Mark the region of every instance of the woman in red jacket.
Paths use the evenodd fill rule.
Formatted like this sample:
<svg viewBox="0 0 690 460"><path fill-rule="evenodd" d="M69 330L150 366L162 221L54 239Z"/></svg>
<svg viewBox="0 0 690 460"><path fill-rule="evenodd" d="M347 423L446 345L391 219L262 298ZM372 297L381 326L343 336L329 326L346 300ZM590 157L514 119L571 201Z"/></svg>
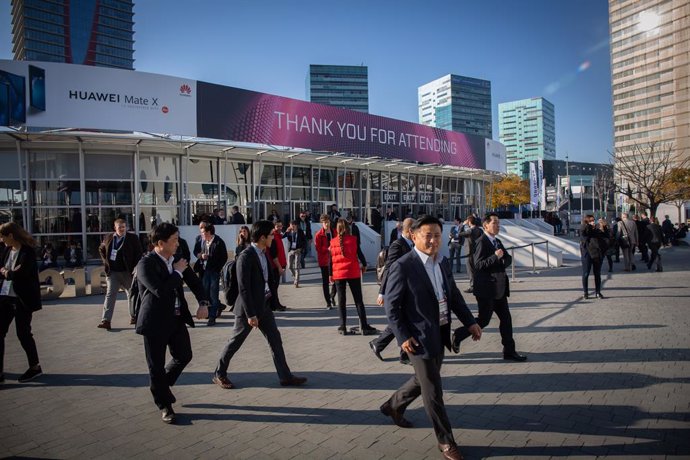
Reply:
<svg viewBox="0 0 690 460"><path fill-rule="evenodd" d="M331 284L329 280L331 273L331 265L329 249L333 234L330 225L330 217L326 214L322 214L320 217L322 228L316 233L314 238L318 264L321 271L323 293L327 309L332 309L335 304L335 299L336 291L335 284Z"/></svg>
<svg viewBox="0 0 690 460"><path fill-rule="evenodd" d="M357 310L363 335L372 335L378 333L376 329L370 326L367 321L365 308L362 295L361 274L366 268L366 261L355 236L350 235L350 226L345 219L340 218L337 222L337 237L331 239L330 250L332 265L332 277L335 281L338 297L338 306L340 311L341 325L338 329L339 333L343 335L347 333L346 322L346 284L349 284Z"/></svg>

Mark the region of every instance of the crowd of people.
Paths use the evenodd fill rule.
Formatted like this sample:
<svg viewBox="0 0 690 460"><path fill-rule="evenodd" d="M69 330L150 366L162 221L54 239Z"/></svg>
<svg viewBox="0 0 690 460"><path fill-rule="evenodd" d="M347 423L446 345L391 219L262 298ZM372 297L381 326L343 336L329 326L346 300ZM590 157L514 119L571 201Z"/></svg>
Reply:
<svg viewBox="0 0 690 460"><path fill-rule="evenodd" d="M406 218L391 232L376 303L385 309L388 324L382 334L368 323L362 289L362 277L367 267L354 214L343 219L335 205L319 218L321 228L312 236L310 215L305 211L284 230L281 219L256 221L251 227L240 223L233 260L229 262L227 244L215 233L216 222L212 216L201 221L192 251L172 223L160 223L149 234L150 245L145 252L136 236L128 231L125 219L115 219L113 232L105 237L98 250L106 272L106 291L99 328L110 330L117 294L123 288L129 301L130 322L144 339L144 353L150 376L150 391L164 423L176 423L174 384L192 358L192 346L187 327L195 327L194 317L184 295L183 287L186 283L203 311L207 311L207 326L213 326L226 306L220 301L220 278L228 263L233 264L238 293L233 303L234 323L231 336L221 351L210 381L225 390L236 388L228 373L231 361L253 329L259 329L268 342L281 386L303 386L308 380L291 372L274 312L286 310L278 295L281 275L289 268L295 288L300 288L300 274L313 239L326 309L338 306L340 321L338 334L378 335L369 345L377 359L383 360L382 351L396 339L401 363L411 365L415 373L380 406L380 411L402 429L413 426L404 416L406 408L420 395L444 458L461 459L443 401L440 371L446 350L458 353L465 338L479 339L495 313L498 318L503 360L526 362L527 357L517 351L509 305L510 285L506 270L514 261L499 238L500 220L497 215L458 217L444 239L442 221L434 217ZM30 368L18 379L22 383L42 375L37 348L31 330L32 314L41 309L38 259L46 266L56 257L47 247L38 258L34 238L13 221L0 226L2 264L0 268L0 384L3 380L4 339L13 320ZM610 273L622 254L624 271L636 270L634 253L638 252L649 270L663 271L660 248L680 237L680 229L671 232L666 221L650 220L644 212L631 217L625 212L611 223L587 214L579 231L584 299L589 299L588 275L594 272L596 298L603 298L601 270L605 259ZM472 314L452 275L461 272L462 249L466 246L470 286L465 292L474 296L478 311L477 317ZM358 315L358 327L348 328L346 303L348 286ZM83 257L74 244L64 258L78 263ZM451 259L440 256L440 245L447 237ZM451 315L456 316L463 326L452 329ZM189 262L193 253L197 260L193 267ZM172 356L166 364L166 351Z"/></svg>

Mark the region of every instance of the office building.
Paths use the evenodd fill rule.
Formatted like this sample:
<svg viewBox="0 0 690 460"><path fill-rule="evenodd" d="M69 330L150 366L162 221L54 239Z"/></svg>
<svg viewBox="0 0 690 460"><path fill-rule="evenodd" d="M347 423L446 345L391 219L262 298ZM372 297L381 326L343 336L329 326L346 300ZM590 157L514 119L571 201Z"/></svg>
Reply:
<svg viewBox="0 0 690 460"><path fill-rule="evenodd" d="M134 69L133 46L133 2L129 0L12 0L11 8L14 60L21 60L59 62L127 69Z"/></svg>
<svg viewBox="0 0 690 460"><path fill-rule="evenodd" d="M419 87L418 94L419 123L443 129L469 134L492 138L491 87L491 81L457 75L450 74Z"/></svg>
<svg viewBox="0 0 690 460"><path fill-rule="evenodd" d="M555 148L555 113L553 104L541 96L527 99L503 103L499 104L499 141L506 146L506 154L507 172L520 175L523 179L529 177L523 173L523 163L540 159L555 159L556 155Z"/></svg>
<svg viewBox="0 0 690 460"><path fill-rule="evenodd" d="M369 113L368 82L368 66L316 65L311 65L307 81L307 94L310 102L333 106L365 113Z"/></svg>

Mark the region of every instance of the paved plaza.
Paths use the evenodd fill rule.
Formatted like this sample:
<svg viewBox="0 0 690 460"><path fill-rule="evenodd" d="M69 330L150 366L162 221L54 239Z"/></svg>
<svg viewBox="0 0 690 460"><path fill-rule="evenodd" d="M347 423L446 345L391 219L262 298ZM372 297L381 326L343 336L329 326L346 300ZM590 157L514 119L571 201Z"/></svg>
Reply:
<svg viewBox="0 0 690 460"><path fill-rule="evenodd" d="M387 362L377 360L367 345L371 337L337 335L338 312L325 310L320 285L310 280L297 289L283 284L280 297L290 310L276 314L290 367L296 374L310 378L303 388L280 387L267 344L259 332L254 331L230 365L229 377L239 388L228 391L210 383L216 360L232 329L232 316L224 315L212 329L202 323L190 332L195 357L174 388L179 425L164 425L150 395L142 338L133 332L123 296L117 303L112 332L97 329L103 296L69 298L48 302L34 317L34 331L45 375L31 383L19 384L16 379L28 367L12 326L6 339L5 382L0 388L0 457L35 458L66 458L399 459L440 459L431 425L419 400L405 413L416 427L402 430L377 409L412 373L412 367L399 364L392 344L384 353ZM460 355L448 354L442 371L445 400L456 438L466 458L546 458L551 457L690 458L690 247L664 248L664 273L649 273L639 261L637 272L624 273L620 262L605 279L603 300L581 301L580 265L529 274L519 271L510 299L518 350L530 357L526 364L503 361L496 317L485 330L481 342L464 341ZM374 305L376 289L373 274L367 274L364 292L371 324L382 330L385 326L383 309ZM350 326L357 325L353 306L348 311ZM457 277L460 289L468 287L465 274ZM474 297L466 297L474 311Z"/></svg>

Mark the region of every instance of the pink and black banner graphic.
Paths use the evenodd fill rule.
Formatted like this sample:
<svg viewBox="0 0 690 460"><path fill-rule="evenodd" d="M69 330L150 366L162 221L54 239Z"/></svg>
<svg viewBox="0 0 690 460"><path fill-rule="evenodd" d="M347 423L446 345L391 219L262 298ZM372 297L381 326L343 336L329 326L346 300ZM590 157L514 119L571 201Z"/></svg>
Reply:
<svg viewBox="0 0 690 460"><path fill-rule="evenodd" d="M203 137L315 150L374 156L473 168L485 168L485 142L484 138L373 115L318 104L199 81L197 85L197 136Z"/></svg>

